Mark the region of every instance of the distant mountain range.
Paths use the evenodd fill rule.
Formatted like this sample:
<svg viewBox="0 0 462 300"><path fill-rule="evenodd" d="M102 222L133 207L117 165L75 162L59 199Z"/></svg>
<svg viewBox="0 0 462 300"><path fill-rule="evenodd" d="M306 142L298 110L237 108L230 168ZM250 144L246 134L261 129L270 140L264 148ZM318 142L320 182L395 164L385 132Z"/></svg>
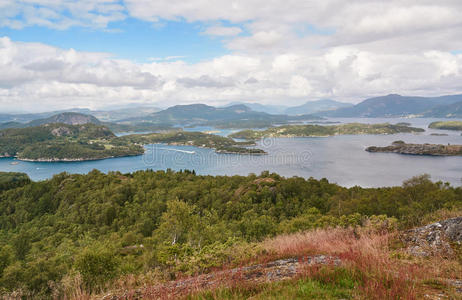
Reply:
<svg viewBox="0 0 462 300"><path fill-rule="evenodd" d="M59 113L46 118L36 119L26 123L21 123L13 121L0 124L0 129L7 128L21 128L38 126L46 124L59 123L70 125L80 125L90 123L99 125L103 123L95 117L91 115L81 113L73 112L62 112L64 113Z"/></svg>
<svg viewBox="0 0 462 300"><path fill-rule="evenodd" d="M429 117L448 118L462 118L462 101L460 101L455 103L447 105L437 106L433 108L429 111L424 114L425 117Z"/></svg>
<svg viewBox="0 0 462 300"><path fill-rule="evenodd" d="M286 109L288 108L287 106L279 105L262 104L258 103L235 102L233 102L229 104L224 107L228 107L238 105L244 105L257 112L264 112L270 114L284 114Z"/></svg>
<svg viewBox="0 0 462 300"><path fill-rule="evenodd" d="M236 104L224 107L215 107L204 104L176 105L163 110L153 107L137 107L120 109L109 111L92 111L88 109L72 109L66 112L60 111L32 114L0 114L0 129L30 127L50 123L62 123L70 125L76 125L88 123L103 124L117 132L134 131L152 131L166 129L176 125L189 126L214 126L224 128L262 128L277 124L285 124L304 120L309 121L318 121L325 117L405 117L410 116L419 117L462 118L462 95L455 95L435 97L419 97L391 94L386 96L376 97L367 99L356 105L349 104L327 99L316 101L311 101L299 106L291 107L251 103L243 104Z"/></svg>
<svg viewBox="0 0 462 300"><path fill-rule="evenodd" d="M45 119L58 114L70 112L78 113L82 114L91 115L97 118L102 121L107 122L115 122L123 119L141 117L148 115L161 110L160 108L149 106L136 106L129 108L122 108L111 110L92 110L84 108L73 108L66 110L53 111L41 113L13 114L0 114L0 123L12 122L21 123L26 123L34 120L41 119Z"/></svg>
<svg viewBox="0 0 462 300"><path fill-rule="evenodd" d="M425 97L403 96L394 94L367 99L358 104L351 107L341 108L334 111L320 113L319 115L333 117L401 117L405 116L436 117L462 117L461 111L454 113L453 109L462 107L462 95L457 95L434 97Z"/></svg>
<svg viewBox="0 0 462 300"><path fill-rule="evenodd" d="M319 120L319 117L306 115L295 117L279 114L270 114L263 112L254 111L246 105L240 104L224 107L215 107L202 104L192 104L190 105L177 105L141 118L132 118L123 121L151 122L156 124L171 125L184 125L188 126L203 125L233 128L242 128L265 127L269 126L275 123L285 123L291 121L306 119L307 120Z"/></svg>
<svg viewBox="0 0 462 300"><path fill-rule="evenodd" d="M305 104L298 106L286 108L284 111L285 114L291 115L295 115L312 114L327 111L331 111L353 106L353 104L341 102L329 99L323 99L325 100L311 101L305 103Z"/></svg>
<svg viewBox="0 0 462 300"><path fill-rule="evenodd" d="M98 125L102 123L94 116L80 113L72 112L64 112L47 118L35 120L28 123L27 122L28 126L36 126L53 123L61 123L71 125L80 125L90 123Z"/></svg>
<svg viewBox="0 0 462 300"><path fill-rule="evenodd" d="M52 116L55 115L66 112L73 112L85 114L90 114L92 110L86 109L74 108L72 109L65 110L59 111L54 111L39 113L12 114L0 114L0 123L11 122L16 123L14 122L21 123L26 123L34 120L47 118Z"/></svg>
<svg viewBox="0 0 462 300"><path fill-rule="evenodd" d="M161 123L183 123L187 122L196 123L196 122L225 121L241 119L257 118L277 118L277 115L271 115L266 113L253 111L252 109L245 105L235 105L227 107L219 108L202 104L193 104L191 105L178 105L168 108L165 110L149 115L150 120Z"/></svg>
<svg viewBox="0 0 462 300"><path fill-rule="evenodd" d="M229 107L235 105L244 105L250 108L255 111L260 112L264 112L270 114L282 114L295 116L296 115L307 115L316 113L324 111L328 111L335 110L339 108L348 107L353 106L353 104L341 102L329 99L322 99L324 100L309 101L301 105L297 106L290 107L281 105L268 105L256 103L234 102L225 107Z"/></svg>
<svg viewBox="0 0 462 300"><path fill-rule="evenodd" d="M275 124L301 120L319 120L323 118L310 115L293 116L268 114L263 112L257 112L253 110L245 105L236 105L219 108L202 104L193 104L191 105L179 105L171 107L161 111L145 115L133 117L115 122L103 122L94 116L86 114L71 112L59 113L45 118L41 118L24 123L13 121L5 122L0 125L0 129L13 128L21 128L30 127L53 123L62 123L70 125L79 125L89 123L100 125L104 125L117 132L138 131L154 131L166 129L179 125L186 126L214 126L224 128L258 128L267 127Z"/></svg>
<svg viewBox="0 0 462 300"><path fill-rule="evenodd" d="M162 110L158 107L146 106L133 106L135 107L122 108L111 110L107 110L91 111L88 113L96 117L100 120L106 122L116 122L125 119L146 116L153 113Z"/></svg>
<svg viewBox="0 0 462 300"><path fill-rule="evenodd" d="M64 112L51 116L47 118L33 120L29 122L25 123L21 123L13 121L0 124L0 129L13 128L20 128L33 127L42 125L46 124L59 123L70 125L80 125L90 123L98 125L103 124L97 118L91 115L73 112Z"/></svg>

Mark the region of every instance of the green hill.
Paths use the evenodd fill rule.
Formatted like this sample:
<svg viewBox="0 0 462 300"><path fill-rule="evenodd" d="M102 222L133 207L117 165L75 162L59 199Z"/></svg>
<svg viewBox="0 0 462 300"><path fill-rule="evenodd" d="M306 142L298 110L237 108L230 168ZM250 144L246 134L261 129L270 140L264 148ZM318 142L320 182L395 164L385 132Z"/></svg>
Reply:
<svg viewBox="0 0 462 300"><path fill-rule="evenodd" d="M131 155L138 155L144 152L143 147L130 144L124 144L114 145L112 143L116 136L106 127L92 124L78 125L71 125L54 123L40 126L15 129L6 129L0 131L0 155L4 157L17 157L24 160L60 161L83 160L89 160Z"/></svg>
<svg viewBox="0 0 462 300"><path fill-rule="evenodd" d="M28 123L27 122L27 126L38 126L46 124L57 123L72 125L80 125L89 123L96 124L102 124L98 119L91 115L73 112L62 112L64 113L57 114L47 118L34 120Z"/></svg>

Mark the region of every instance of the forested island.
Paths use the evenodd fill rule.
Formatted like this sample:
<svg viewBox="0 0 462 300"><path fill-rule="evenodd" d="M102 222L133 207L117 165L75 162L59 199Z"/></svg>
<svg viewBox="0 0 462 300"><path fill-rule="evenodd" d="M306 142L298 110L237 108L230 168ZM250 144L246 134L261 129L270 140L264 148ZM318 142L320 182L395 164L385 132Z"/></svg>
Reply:
<svg viewBox="0 0 462 300"><path fill-rule="evenodd" d="M231 138L200 132L191 132L178 130L176 131L170 131L162 133L140 134L127 135L118 138L117 141L121 141L123 143L148 144L163 143L171 145L181 145L192 146L215 149L216 153L241 154L252 154L256 155L261 154L266 154L266 152L260 149L246 147L255 145L255 142L236 142Z"/></svg>
<svg viewBox="0 0 462 300"><path fill-rule="evenodd" d="M179 130L175 130L162 133L144 134L139 134L117 137L105 126L92 124L74 125L55 123L32 127L0 130L0 157L15 157L20 160L31 161L45 161L49 162L64 161L84 161L127 156L142 155L144 151L143 144L160 143L183 145L189 145L214 149L219 153L246 154L266 154L263 150L245 147L253 145L253 142L236 142L232 139L215 135L197 132L186 132Z"/></svg>
<svg viewBox="0 0 462 300"><path fill-rule="evenodd" d="M326 126L320 125L286 125L278 127L272 127L266 130L259 131L255 130L244 130L231 134L230 137L235 138L251 140L255 140L265 137L321 137L339 135L379 134L415 133L425 132L425 130L421 128L410 127L406 124L395 124L395 125L386 123L382 124L372 124L350 123L348 124L330 125Z"/></svg>
<svg viewBox="0 0 462 300"><path fill-rule="evenodd" d="M151 288L188 275L208 274L210 283L220 276L213 273L216 268L227 268L273 260L317 254L340 256L343 263L336 266L317 267L310 273L302 273L292 281L285 282L284 287L315 289L322 299L362 298L367 299L396 299L387 295L390 287L399 295L420 295L421 290L427 292L425 282L417 274L429 274L433 276L455 276L460 269L456 260L438 261L439 269L432 268L435 260L424 260L418 263L407 255L395 232L431 222L440 217L454 215L462 209L462 188L430 181L428 176L419 176L404 182L402 186L381 188L342 187L323 179L286 178L267 172L245 176L198 176L192 171L140 171L128 174L116 172L105 174L95 170L86 175L59 174L48 180L33 183L22 174L0 173L0 297L76 299L104 298L101 294L112 295L110 299L127 299L122 295L139 290L138 298L157 298L146 296ZM261 293L260 283L249 290L246 285L228 293ZM281 295L277 283L262 286L269 295ZM451 291L442 283L436 287ZM176 288L168 291L182 291Z"/></svg>
<svg viewBox="0 0 462 300"><path fill-rule="evenodd" d="M453 156L462 155L462 145L449 145L435 144L409 144L402 141L394 141L390 146L382 147L373 146L366 148L366 151L371 152L377 152L394 153L414 155L419 155L442 156Z"/></svg>
<svg viewBox="0 0 462 300"><path fill-rule="evenodd" d="M462 121L436 121L438 122L433 122L427 127L434 129L449 130L462 131Z"/></svg>
<svg viewBox="0 0 462 300"><path fill-rule="evenodd" d="M16 157L21 160L38 161L78 161L102 159L115 157L139 155L145 152L143 147L138 145L119 142L115 143L117 139L115 135L106 127L89 123L81 125L72 125L66 124L55 123L38 126L23 128L0 130L0 157Z"/></svg>

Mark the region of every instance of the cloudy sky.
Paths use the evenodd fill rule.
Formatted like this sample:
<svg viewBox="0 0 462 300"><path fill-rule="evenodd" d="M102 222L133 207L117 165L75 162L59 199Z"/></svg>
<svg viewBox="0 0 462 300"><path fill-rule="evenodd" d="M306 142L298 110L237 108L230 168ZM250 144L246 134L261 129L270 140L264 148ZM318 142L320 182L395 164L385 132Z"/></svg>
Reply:
<svg viewBox="0 0 462 300"><path fill-rule="evenodd" d="M161 106L198 102L220 105L235 101L244 101L274 104L295 105L308 101L326 98L355 103L367 97L395 93L410 95L437 95L462 93L462 1L457 0L216 0L0 0L0 112L27 110L36 111L74 107L103 108L143 103Z"/></svg>

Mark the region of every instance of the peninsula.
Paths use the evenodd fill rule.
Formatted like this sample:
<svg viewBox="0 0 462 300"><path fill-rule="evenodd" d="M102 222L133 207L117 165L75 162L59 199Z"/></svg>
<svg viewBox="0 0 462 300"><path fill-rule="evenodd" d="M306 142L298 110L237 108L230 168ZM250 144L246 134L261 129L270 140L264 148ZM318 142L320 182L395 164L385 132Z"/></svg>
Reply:
<svg viewBox="0 0 462 300"><path fill-rule="evenodd" d="M59 123L53 123L32 127L0 130L0 157L16 157L20 160L31 161L45 161L49 162L62 161L77 161L96 160L108 158L139 155L144 153L144 148L138 145L126 143L115 143L116 137L107 127L90 123L79 125L74 125Z"/></svg>
<svg viewBox="0 0 462 300"><path fill-rule="evenodd" d="M402 141L394 141L390 146L382 147L373 146L366 148L366 151L371 152L376 152L393 153L413 155L443 156L453 156L462 155L462 145L453 145L431 144L408 144Z"/></svg>
<svg viewBox="0 0 462 300"><path fill-rule="evenodd" d="M252 130L246 130L237 132L230 135L229 137L250 140L256 140L265 137L280 137L284 138L289 137L320 137L340 135L350 135L373 134L386 134L409 133L418 133L426 131L421 128L410 127L406 124L395 124L395 125L386 123L382 124L372 124L350 123L348 124L330 125L326 126L320 125L288 125L277 127L272 127L262 131Z"/></svg>
<svg viewBox="0 0 462 300"><path fill-rule="evenodd" d="M249 146L255 146L254 142L247 141L243 142L237 142L231 138L200 132L191 132L179 130L177 131L171 131L163 133L139 134L128 135L117 138L122 144L130 143L139 144L149 144L162 143L172 145L181 145L192 146L215 149L216 153L231 154L248 154L257 155L266 154L266 152L260 149L252 148L246 148Z"/></svg>
<svg viewBox="0 0 462 300"><path fill-rule="evenodd" d="M162 133L142 134L136 134L118 137L105 126L88 123L80 125L74 125L59 123L54 123L32 127L0 130L0 157L14 157L24 161L61 162L97 160L118 157L142 155L144 151L143 145L154 143L162 143L174 145L188 145L215 149L217 153L242 154L267 154L263 150L246 147L253 146L254 142L237 142L230 138L198 132L186 132L179 130Z"/></svg>

